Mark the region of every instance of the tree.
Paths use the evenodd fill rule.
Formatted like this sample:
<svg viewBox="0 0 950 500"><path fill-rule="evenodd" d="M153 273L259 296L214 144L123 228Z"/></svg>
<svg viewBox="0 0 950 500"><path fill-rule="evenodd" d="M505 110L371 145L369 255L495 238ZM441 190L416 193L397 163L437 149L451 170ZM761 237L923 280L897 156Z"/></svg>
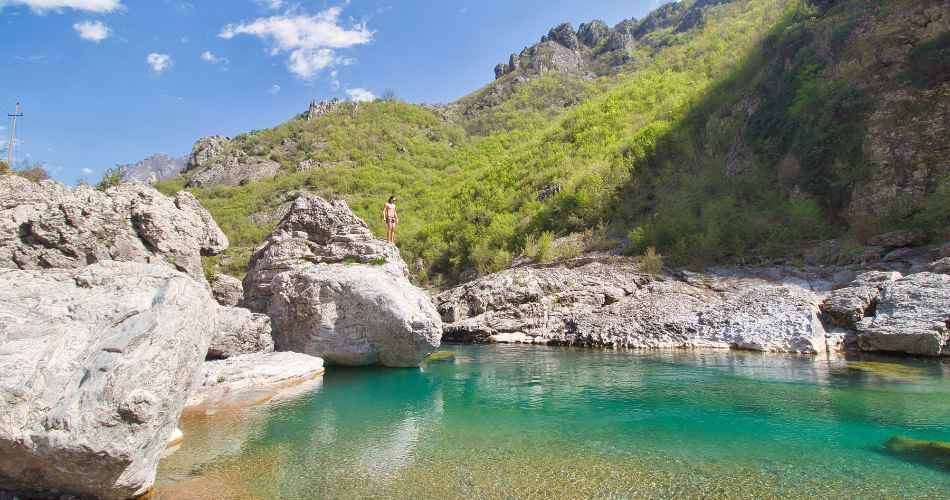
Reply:
<svg viewBox="0 0 950 500"><path fill-rule="evenodd" d="M123 182L121 168L117 165L116 167L106 170L101 181L95 186L99 190L104 191L112 187L117 186Z"/></svg>

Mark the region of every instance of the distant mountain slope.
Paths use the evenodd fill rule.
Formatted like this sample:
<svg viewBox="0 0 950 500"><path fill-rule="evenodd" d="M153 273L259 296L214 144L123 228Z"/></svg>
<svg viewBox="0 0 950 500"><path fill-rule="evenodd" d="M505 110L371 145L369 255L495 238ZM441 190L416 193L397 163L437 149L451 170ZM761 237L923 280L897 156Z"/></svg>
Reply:
<svg viewBox="0 0 950 500"><path fill-rule="evenodd" d="M919 227L939 238L950 224L950 156L948 149L950 74L947 65L950 0L897 0L883 3L858 0L687 0L662 7L639 22L631 19L612 28L594 21L575 31L565 24L554 29L540 43L525 50L487 86L446 106L423 106L384 101L331 107L311 121L301 116L273 129L246 134L230 141L220 154L268 159L280 165L277 175L231 187L192 188L236 244L222 260L208 262L240 275L250 251L272 227L282 205L299 189L344 199L379 232L379 205L390 193L401 196L400 247L422 279L502 268L546 230L560 236L602 228L597 239L623 241L631 252L654 246L677 263L704 262L755 255L795 255L821 238L842 236L859 242L865 233L891 227ZM180 188L193 180L190 174L160 184L165 191ZM608 42L622 35L623 48Z"/></svg>
<svg viewBox="0 0 950 500"><path fill-rule="evenodd" d="M186 158L173 158L165 154L156 154L134 164L120 165L117 168L123 181L133 182L152 183L179 175L185 168L186 162Z"/></svg>

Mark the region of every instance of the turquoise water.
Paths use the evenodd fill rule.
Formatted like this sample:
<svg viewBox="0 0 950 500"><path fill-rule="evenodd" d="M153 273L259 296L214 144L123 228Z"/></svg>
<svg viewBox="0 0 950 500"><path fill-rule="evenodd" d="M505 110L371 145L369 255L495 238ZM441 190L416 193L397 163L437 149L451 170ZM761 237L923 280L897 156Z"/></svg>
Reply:
<svg viewBox="0 0 950 500"><path fill-rule="evenodd" d="M805 498L950 498L950 470L886 454L880 445L894 434L950 442L950 360L865 359L848 361L724 351L636 353L519 346L448 346L457 359L404 370L330 368L320 386L294 399L246 411L184 420L186 442L159 467L159 498L623 498L666 497Z"/></svg>

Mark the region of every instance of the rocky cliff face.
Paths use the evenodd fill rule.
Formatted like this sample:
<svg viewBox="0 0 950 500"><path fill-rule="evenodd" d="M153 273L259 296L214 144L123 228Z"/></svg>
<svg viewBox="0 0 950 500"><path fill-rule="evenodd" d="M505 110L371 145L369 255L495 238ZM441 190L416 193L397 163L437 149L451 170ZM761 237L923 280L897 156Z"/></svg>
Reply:
<svg viewBox="0 0 950 500"><path fill-rule="evenodd" d="M665 4L641 20L627 19L612 27L600 20L582 23L576 31L570 23L564 23L553 28L537 44L525 48L519 53L512 53L506 63L497 64L494 71L496 79L515 73L529 76L551 71L580 75L602 75L617 71L623 66L633 60L632 55L638 46L644 48L656 47L665 43L658 35L665 31L685 32L700 26L705 19L704 10L733 0L687 0Z"/></svg>
<svg viewBox="0 0 950 500"><path fill-rule="evenodd" d="M173 158L164 154L156 154L136 163L124 165L120 165L118 168L122 181L129 182L138 182L150 184L179 175L186 167L186 158Z"/></svg>
<svg viewBox="0 0 950 500"><path fill-rule="evenodd" d="M267 152L261 151L256 154L251 154L239 148L232 147L231 140L220 136L205 137L196 142L191 153L188 157L185 171L189 174L188 187L204 187L217 185L232 186L242 185L253 181L272 177L277 174L281 167L279 163L263 156Z"/></svg>
<svg viewBox="0 0 950 500"><path fill-rule="evenodd" d="M227 248L228 240L209 214L190 193L182 192L171 199L142 184L124 184L103 192L84 186L73 189L51 181L37 183L15 176L2 176L0 180L0 268L25 269L78 268L98 262L112 260L162 264L184 272L201 282L205 282L200 256L217 254Z"/></svg>

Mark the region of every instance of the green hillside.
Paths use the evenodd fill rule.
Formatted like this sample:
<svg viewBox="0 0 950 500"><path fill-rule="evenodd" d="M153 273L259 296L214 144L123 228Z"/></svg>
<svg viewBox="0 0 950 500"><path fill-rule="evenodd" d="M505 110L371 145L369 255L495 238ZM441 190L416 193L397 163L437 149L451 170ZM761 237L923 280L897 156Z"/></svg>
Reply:
<svg viewBox="0 0 950 500"><path fill-rule="evenodd" d="M641 41L626 49L624 63L593 75L516 70L449 106L428 107L387 100L342 107L315 120L295 119L278 127L237 138L238 147L268 155L284 166L285 174L243 186L193 189L232 240L232 250L208 264L241 276L251 251L275 226L247 216L277 208L289 192L301 189L344 200L380 234L384 234L379 209L391 192L401 197L400 246L408 262L423 261L419 279L454 279L473 268L483 273L503 268L527 247L536 255L538 241L585 231L588 246L620 246L637 253L655 245L674 264L699 264L754 255L792 256L815 240L842 235L858 240L870 231L913 225L941 235L950 223L945 207L950 205L948 150L915 145L945 133L918 117L946 111L948 76L945 59L949 18L937 15L921 29L909 27L907 9L931 13L941 2L894 1L876 5L857 0L811 2L795 0L697 1L664 8L636 24ZM890 125L911 141L907 154L875 143L893 137ZM877 183L910 183L910 188L879 201ZM896 89L911 97L898 105L879 104ZM294 173L293 165L309 158L323 167ZM875 56L892 49L893 60L883 72ZM913 49L900 48L897 34L921 40ZM159 185L168 192L184 186L184 177Z"/></svg>

